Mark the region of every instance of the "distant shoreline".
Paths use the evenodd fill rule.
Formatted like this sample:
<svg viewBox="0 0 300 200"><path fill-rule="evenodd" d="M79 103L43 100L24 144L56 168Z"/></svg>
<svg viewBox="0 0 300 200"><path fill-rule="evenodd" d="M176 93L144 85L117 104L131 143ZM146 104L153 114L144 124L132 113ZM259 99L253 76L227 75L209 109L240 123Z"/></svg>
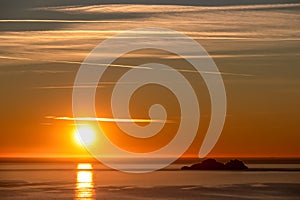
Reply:
<svg viewBox="0 0 300 200"><path fill-rule="evenodd" d="M0 157L0 164L3 163L76 163L81 162L98 163L99 161L93 158L68 157L55 158L49 157L48 158L44 157L33 158L33 157ZM244 163L249 164L300 164L300 158L272 158L268 157L262 158L264 157L254 158L256 157L250 158L242 158L244 157L237 158L225 157L223 158L215 158L219 161L224 162L233 159L238 159L243 161ZM176 161L172 164L192 164L203 161L205 159L193 158L181 158Z"/></svg>
<svg viewBox="0 0 300 200"><path fill-rule="evenodd" d="M300 172L300 168L252 168L245 170L182 170L178 168L179 169L165 169L155 170L158 171L174 171L186 173L193 172L230 172L234 173L245 172L250 172L248 173L255 172ZM76 169L69 169L65 168L57 169L49 169L45 168L47 169L0 169L0 172L10 172L14 171L16 172L20 171L24 172L29 171L27 172L34 171L76 171ZM119 170L111 169L94 169L90 171L117 171ZM130 170L131 169L127 170L130 171Z"/></svg>
<svg viewBox="0 0 300 200"><path fill-rule="evenodd" d="M299 171L300 173L300 168L248 168L250 169L240 170L225 170L227 169L219 170L211 170L207 169L203 170L186 170L178 169L181 171L206 171L223 172L223 171L230 172L266 172L270 171L274 172L278 171L279 172L297 172ZM163 169L162 171L164 171Z"/></svg>

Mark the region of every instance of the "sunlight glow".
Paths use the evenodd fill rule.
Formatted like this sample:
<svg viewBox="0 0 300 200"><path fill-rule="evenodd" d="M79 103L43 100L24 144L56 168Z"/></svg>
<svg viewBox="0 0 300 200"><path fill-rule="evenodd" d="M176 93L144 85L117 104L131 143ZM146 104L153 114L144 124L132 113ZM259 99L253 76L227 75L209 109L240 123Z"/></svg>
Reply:
<svg viewBox="0 0 300 200"><path fill-rule="evenodd" d="M80 128L75 129L74 136L75 142L81 145L90 145L94 143L96 138L96 134L92 127L87 125L82 125L78 127Z"/></svg>

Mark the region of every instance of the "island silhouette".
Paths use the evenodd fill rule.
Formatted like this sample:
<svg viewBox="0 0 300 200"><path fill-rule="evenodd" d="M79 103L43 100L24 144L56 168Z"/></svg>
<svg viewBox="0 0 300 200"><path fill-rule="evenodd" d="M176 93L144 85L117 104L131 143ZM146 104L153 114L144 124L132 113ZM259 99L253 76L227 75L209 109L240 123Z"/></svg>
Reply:
<svg viewBox="0 0 300 200"><path fill-rule="evenodd" d="M184 166L180 169L183 170L246 170L249 168L241 161L236 159L232 160L229 161L224 164L225 163L222 163L210 158L211 159L207 159L199 163L191 165L192 166Z"/></svg>

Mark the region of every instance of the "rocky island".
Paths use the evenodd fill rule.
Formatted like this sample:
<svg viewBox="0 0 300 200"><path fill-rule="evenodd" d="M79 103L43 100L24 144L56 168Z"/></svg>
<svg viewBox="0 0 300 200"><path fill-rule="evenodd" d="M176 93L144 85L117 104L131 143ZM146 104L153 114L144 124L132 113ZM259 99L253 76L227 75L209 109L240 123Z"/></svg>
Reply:
<svg viewBox="0 0 300 200"><path fill-rule="evenodd" d="M194 164L190 166L185 166L180 169L183 170L247 170L248 168L242 161L235 159L228 162L224 164L224 163L219 162L214 159L206 159L200 163Z"/></svg>

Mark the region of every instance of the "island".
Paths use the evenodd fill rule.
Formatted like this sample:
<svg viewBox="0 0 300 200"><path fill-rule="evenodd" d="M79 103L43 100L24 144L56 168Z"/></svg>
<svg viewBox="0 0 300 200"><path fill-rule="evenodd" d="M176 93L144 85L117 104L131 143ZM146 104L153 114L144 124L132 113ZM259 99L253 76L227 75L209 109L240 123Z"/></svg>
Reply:
<svg viewBox="0 0 300 200"><path fill-rule="evenodd" d="M248 168L242 161L235 159L228 162L224 164L224 163L219 162L214 159L206 159L200 163L194 164L190 166L184 166L180 169L183 170L247 170Z"/></svg>

